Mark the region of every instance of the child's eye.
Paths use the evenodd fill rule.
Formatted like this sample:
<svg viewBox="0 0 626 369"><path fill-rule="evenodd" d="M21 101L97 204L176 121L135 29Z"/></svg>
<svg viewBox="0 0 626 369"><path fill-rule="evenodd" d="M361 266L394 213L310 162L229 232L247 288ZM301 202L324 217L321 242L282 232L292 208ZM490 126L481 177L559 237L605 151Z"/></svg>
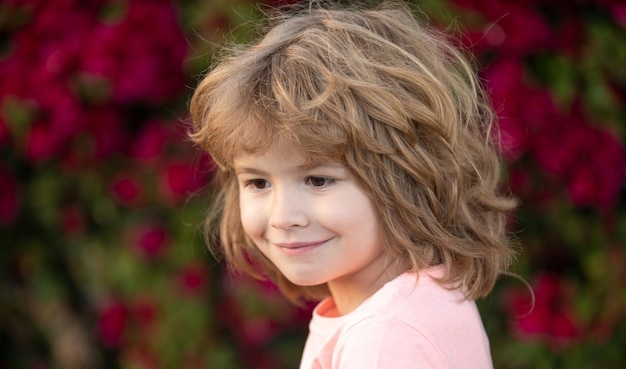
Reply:
<svg viewBox="0 0 626 369"><path fill-rule="evenodd" d="M245 185L247 186L245 187L251 187L256 190L260 190L268 188L271 186L268 180L262 179L251 179L253 180L246 181Z"/></svg>
<svg viewBox="0 0 626 369"><path fill-rule="evenodd" d="M334 183L334 179L325 177L314 176L310 176L306 178L306 183L311 186L315 188L324 188Z"/></svg>

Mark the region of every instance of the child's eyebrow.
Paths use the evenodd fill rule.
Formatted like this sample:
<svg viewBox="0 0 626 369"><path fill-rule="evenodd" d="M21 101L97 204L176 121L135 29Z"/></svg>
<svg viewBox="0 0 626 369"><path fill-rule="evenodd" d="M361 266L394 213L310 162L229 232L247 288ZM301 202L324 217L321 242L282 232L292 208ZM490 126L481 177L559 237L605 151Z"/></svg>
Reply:
<svg viewBox="0 0 626 369"><path fill-rule="evenodd" d="M312 162L307 162L306 164L299 166L303 171L307 171L309 170L325 168L334 169L340 169L344 166L339 163L332 161L310 161Z"/></svg>
<svg viewBox="0 0 626 369"><path fill-rule="evenodd" d="M255 168L245 167L234 167L234 171L236 175L245 174L265 175L264 174L266 173L263 171Z"/></svg>
<svg viewBox="0 0 626 369"><path fill-rule="evenodd" d="M321 169L325 168L332 169L341 169L344 167L340 164L335 162L329 161L313 161L297 166L296 169L304 172L317 169ZM267 173L260 169L252 167L238 166L234 166L234 172L236 175L245 174L264 175Z"/></svg>

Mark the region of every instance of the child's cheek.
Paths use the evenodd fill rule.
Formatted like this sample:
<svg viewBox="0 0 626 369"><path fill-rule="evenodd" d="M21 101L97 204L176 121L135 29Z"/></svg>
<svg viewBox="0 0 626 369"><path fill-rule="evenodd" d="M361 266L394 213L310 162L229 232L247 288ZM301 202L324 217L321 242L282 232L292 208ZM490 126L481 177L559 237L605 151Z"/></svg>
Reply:
<svg viewBox="0 0 626 369"><path fill-rule="evenodd" d="M256 199L252 196L244 194L240 194L240 215L242 226L246 234L254 240L258 244L259 240L263 237L267 223L267 215L261 200Z"/></svg>

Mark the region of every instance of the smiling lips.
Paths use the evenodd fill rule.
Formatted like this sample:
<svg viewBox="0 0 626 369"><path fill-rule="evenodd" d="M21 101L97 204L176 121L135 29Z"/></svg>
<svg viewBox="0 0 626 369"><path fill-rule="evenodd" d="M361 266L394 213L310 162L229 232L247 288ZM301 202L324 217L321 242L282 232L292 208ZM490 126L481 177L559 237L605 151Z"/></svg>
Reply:
<svg viewBox="0 0 626 369"><path fill-rule="evenodd" d="M329 240L323 240L325 241L307 242L281 243L274 244L284 253L288 255L301 255L309 252L325 244Z"/></svg>

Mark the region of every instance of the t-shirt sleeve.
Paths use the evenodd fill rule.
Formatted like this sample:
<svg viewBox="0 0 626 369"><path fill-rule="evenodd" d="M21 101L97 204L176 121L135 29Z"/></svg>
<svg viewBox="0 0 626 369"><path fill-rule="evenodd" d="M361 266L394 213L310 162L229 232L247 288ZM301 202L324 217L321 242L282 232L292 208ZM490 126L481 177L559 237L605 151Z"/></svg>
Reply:
<svg viewBox="0 0 626 369"><path fill-rule="evenodd" d="M448 366L444 357L437 348L428 338L425 333L398 320L386 320L370 318L356 324L348 329L338 343L333 360L333 368L344 369L447 369Z"/></svg>

